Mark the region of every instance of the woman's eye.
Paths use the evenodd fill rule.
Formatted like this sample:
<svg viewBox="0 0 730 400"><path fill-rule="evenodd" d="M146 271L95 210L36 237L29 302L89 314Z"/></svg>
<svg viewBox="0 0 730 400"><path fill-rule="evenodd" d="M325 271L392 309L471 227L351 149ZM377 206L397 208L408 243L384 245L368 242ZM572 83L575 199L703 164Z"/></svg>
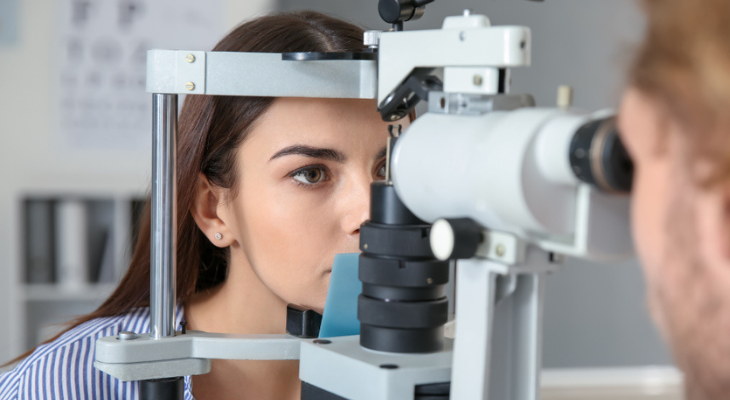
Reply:
<svg viewBox="0 0 730 400"><path fill-rule="evenodd" d="M326 179L326 174L324 170L320 167L312 167L295 172L292 177L299 182L305 184L315 184L320 182Z"/></svg>
<svg viewBox="0 0 730 400"><path fill-rule="evenodd" d="M378 171L376 175L380 178L385 178L386 172L386 168L384 164L383 165Z"/></svg>

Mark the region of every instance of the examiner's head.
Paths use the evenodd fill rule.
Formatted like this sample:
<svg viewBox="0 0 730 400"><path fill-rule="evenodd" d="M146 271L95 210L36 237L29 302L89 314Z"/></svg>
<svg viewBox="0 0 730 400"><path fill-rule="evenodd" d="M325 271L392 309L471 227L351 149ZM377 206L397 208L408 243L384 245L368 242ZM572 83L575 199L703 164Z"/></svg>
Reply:
<svg viewBox="0 0 730 400"><path fill-rule="evenodd" d="M684 373L689 397L701 399L727 398L730 391L730 0L643 0L643 4L648 20L647 33L631 71L629 88L625 94L620 113L621 135L635 162L636 172L632 197L632 220L635 239L648 283L650 304L654 318L673 349L677 363Z"/></svg>

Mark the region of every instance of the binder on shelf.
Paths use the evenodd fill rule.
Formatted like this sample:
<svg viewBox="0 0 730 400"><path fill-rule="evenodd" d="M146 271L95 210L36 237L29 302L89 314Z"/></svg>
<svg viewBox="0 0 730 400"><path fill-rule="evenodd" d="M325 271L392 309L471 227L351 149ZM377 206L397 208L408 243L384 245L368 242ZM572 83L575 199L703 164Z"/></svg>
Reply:
<svg viewBox="0 0 730 400"><path fill-rule="evenodd" d="M115 279L115 269L114 246L114 236L111 230L108 230L106 237L105 244L103 249L102 256L99 262L99 273L96 282L103 284L107 284L114 283Z"/></svg>
<svg viewBox="0 0 730 400"><path fill-rule="evenodd" d="M89 282L96 283L111 283L113 279L108 280L101 276L109 273L104 271L104 263L106 258L113 263L115 258L113 241L114 237L114 202L112 199L104 200L96 199L86 201L87 210L88 240L88 255L89 265L88 276Z"/></svg>
<svg viewBox="0 0 730 400"><path fill-rule="evenodd" d="M87 281L88 271L88 228L86 207L83 201L74 199L62 199L56 205L56 260L58 279L60 285L68 287L76 287L84 285Z"/></svg>
<svg viewBox="0 0 730 400"><path fill-rule="evenodd" d="M52 200L42 199L30 199L25 201L25 248L26 258L25 281L30 284L46 284L53 283L56 279L55 268L55 226L54 205Z"/></svg>

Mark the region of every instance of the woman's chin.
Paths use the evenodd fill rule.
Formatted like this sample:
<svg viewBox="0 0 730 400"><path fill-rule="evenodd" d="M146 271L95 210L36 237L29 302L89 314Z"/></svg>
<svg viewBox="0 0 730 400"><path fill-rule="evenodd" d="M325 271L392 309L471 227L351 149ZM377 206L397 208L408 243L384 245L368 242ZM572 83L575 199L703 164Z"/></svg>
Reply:
<svg viewBox="0 0 730 400"><path fill-rule="evenodd" d="M324 308L325 308L326 294L320 298L313 298L305 304L301 306L307 309L315 311L320 314L323 314Z"/></svg>

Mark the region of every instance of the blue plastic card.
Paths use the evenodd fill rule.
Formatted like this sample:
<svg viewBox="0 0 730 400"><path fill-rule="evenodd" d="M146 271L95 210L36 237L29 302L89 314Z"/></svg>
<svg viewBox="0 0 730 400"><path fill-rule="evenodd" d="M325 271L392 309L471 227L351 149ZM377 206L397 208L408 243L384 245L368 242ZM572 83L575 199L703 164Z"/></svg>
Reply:
<svg viewBox="0 0 730 400"><path fill-rule="evenodd" d="M357 318L357 309L358 297L362 291L362 285L358 277L358 266L360 253L336 254L335 256L319 334L319 338L355 335L360 335L360 324Z"/></svg>

